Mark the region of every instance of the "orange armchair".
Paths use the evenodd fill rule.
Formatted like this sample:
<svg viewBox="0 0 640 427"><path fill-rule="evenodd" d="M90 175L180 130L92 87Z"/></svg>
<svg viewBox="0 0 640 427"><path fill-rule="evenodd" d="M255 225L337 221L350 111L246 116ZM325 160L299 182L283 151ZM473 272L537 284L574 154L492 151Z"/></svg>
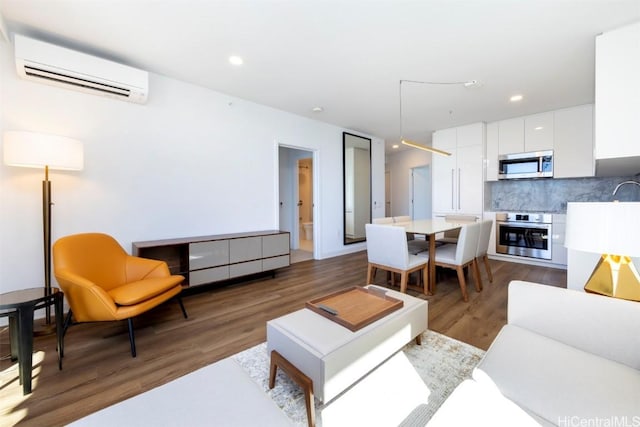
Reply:
<svg viewBox="0 0 640 427"><path fill-rule="evenodd" d="M73 318L76 322L84 322L128 320L130 344L132 357L136 356L135 342L132 318L153 308L173 297L177 298L185 318L187 314L179 295L182 289L183 276L171 275L166 262L131 256L109 235L97 233L86 233L67 236L60 239L53 244L53 256L54 274L70 306L64 325L65 333Z"/></svg>

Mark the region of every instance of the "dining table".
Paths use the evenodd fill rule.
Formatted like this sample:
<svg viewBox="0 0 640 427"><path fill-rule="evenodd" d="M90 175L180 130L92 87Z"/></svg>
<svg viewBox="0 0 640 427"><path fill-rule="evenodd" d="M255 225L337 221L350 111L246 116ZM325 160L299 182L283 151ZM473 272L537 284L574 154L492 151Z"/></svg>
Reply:
<svg viewBox="0 0 640 427"><path fill-rule="evenodd" d="M427 219L415 220L404 222L395 223L392 225L403 227L407 233L422 235L429 241L428 260L428 282L425 288L427 295L433 295L436 289L435 272L436 236L437 234L462 228L466 224L471 223L467 221L451 220L447 220L444 218L436 218L434 219Z"/></svg>

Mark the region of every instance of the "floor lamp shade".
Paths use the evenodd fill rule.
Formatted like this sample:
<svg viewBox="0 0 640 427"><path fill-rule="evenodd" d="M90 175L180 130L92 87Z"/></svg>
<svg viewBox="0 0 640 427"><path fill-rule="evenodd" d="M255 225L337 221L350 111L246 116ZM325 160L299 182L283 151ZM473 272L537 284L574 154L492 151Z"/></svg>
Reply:
<svg viewBox="0 0 640 427"><path fill-rule="evenodd" d="M84 162L82 142L66 137L31 132L17 131L6 131L4 135L4 163L11 166L54 169L59 170L82 170Z"/></svg>
<svg viewBox="0 0 640 427"><path fill-rule="evenodd" d="M640 257L640 202L611 202L607 203L568 203L565 246L570 249L601 254L601 258L585 287L586 291L632 300L640 301L640 277L630 257Z"/></svg>
<svg viewBox="0 0 640 427"><path fill-rule="evenodd" d="M3 151L4 163L11 166L38 168L43 168L45 172L45 178L42 183L43 233L44 257L44 290L47 295L51 293L51 184L48 173L49 169L64 170L82 170L84 162L83 147L82 143L74 139L53 135L21 131L5 131L3 139ZM50 308L46 307L46 324L51 325Z"/></svg>

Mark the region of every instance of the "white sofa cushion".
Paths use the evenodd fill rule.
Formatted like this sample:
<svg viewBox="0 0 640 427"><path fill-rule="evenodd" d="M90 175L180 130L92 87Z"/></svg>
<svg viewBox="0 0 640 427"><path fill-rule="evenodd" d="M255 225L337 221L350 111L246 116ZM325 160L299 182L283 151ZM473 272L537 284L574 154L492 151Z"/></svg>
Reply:
<svg viewBox="0 0 640 427"><path fill-rule="evenodd" d="M183 425L196 426L216 426L239 427L254 425L280 427L294 424L285 414L233 359L227 358L198 370L151 390L108 407L70 424L74 426L108 427L117 426L179 426Z"/></svg>
<svg viewBox="0 0 640 427"><path fill-rule="evenodd" d="M508 324L521 327L596 355L625 364L640 371L640 334L638 328L640 324L640 303L535 283L519 281L513 281L509 284L508 307Z"/></svg>
<svg viewBox="0 0 640 427"><path fill-rule="evenodd" d="M630 420L640 412L640 372L630 367L578 349L514 325L505 325L474 372L473 379L488 386L498 387L502 394L527 410L538 415L555 424L567 422L573 417L585 419L609 419L625 417Z"/></svg>

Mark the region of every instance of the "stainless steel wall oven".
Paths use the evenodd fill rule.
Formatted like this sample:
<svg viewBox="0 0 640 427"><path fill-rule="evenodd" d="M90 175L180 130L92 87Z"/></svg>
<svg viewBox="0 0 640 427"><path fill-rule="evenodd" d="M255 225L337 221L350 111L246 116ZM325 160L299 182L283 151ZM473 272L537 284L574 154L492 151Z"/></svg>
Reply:
<svg viewBox="0 0 640 427"><path fill-rule="evenodd" d="M499 254L504 254L551 260L552 256L551 254L552 244L552 214L524 213L498 213L496 216L496 252Z"/></svg>

